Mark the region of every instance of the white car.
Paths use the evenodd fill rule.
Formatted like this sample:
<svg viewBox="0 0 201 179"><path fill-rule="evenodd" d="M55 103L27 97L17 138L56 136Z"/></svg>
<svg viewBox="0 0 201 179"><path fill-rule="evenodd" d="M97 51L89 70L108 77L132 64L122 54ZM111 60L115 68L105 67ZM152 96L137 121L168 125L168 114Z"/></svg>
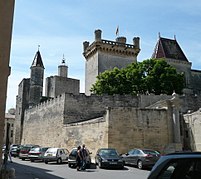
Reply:
<svg viewBox="0 0 201 179"><path fill-rule="evenodd" d="M59 164L60 164L64 161L68 161L68 159L69 153L67 149L61 148L50 148L45 152L44 157L44 161L47 165L48 162L54 162L54 161L58 163Z"/></svg>

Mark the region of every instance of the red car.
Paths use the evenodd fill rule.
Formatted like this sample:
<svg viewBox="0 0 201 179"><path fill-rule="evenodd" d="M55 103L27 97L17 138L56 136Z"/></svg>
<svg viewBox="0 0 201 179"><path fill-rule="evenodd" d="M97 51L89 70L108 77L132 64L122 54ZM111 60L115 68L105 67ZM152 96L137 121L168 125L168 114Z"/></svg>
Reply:
<svg viewBox="0 0 201 179"><path fill-rule="evenodd" d="M35 147L40 147L37 145L23 145L21 149L19 154L19 158L23 160L28 159L28 154L31 149Z"/></svg>

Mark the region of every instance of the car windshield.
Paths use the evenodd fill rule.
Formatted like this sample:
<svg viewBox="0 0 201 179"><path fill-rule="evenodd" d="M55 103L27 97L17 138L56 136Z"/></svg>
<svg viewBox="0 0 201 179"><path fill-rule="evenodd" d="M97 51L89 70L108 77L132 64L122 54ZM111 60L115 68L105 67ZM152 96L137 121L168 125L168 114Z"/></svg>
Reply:
<svg viewBox="0 0 201 179"><path fill-rule="evenodd" d="M40 148L33 148L29 151L34 151L39 152L40 150Z"/></svg>
<svg viewBox="0 0 201 179"><path fill-rule="evenodd" d="M45 152L48 153L56 153L57 152L57 148L50 148Z"/></svg>
<svg viewBox="0 0 201 179"><path fill-rule="evenodd" d="M100 150L99 154L103 156L117 156L118 154L116 150L112 149L104 149Z"/></svg>

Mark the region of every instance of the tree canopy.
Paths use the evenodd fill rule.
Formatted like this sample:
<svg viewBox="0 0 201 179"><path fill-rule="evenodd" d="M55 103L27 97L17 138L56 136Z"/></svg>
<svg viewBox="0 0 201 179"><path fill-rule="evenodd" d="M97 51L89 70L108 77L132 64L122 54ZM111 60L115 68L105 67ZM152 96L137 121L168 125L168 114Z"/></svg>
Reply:
<svg viewBox="0 0 201 179"><path fill-rule="evenodd" d="M116 94L130 94L134 95L141 94L149 94L151 93L157 95L162 94L166 94L170 95L174 92L181 94L183 89L185 85L184 80L184 74L178 73L175 68L171 66L163 59L149 59L142 62L133 63L129 65L125 68L119 69L115 67L115 68L111 70L107 70L97 76L97 80L95 84L92 85L91 92L99 95L103 94L107 94L111 95Z"/></svg>

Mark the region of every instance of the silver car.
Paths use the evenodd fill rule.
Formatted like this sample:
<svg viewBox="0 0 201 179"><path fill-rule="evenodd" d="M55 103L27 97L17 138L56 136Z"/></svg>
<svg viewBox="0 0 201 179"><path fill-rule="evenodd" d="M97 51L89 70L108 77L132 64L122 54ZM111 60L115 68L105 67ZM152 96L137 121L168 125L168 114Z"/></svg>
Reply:
<svg viewBox="0 0 201 179"><path fill-rule="evenodd" d="M122 155L122 160L123 160L125 165L132 165L136 166L140 169L141 169L145 167L151 167L157 162L160 157L160 153L157 151L150 149L132 149L127 153Z"/></svg>
<svg viewBox="0 0 201 179"><path fill-rule="evenodd" d="M47 165L49 161L50 162L57 162L59 164L63 163L63 161L66 161L67 162L69 154L68 150L63 148L50 148L45 152L44 157L44 161Z"/></svg>

